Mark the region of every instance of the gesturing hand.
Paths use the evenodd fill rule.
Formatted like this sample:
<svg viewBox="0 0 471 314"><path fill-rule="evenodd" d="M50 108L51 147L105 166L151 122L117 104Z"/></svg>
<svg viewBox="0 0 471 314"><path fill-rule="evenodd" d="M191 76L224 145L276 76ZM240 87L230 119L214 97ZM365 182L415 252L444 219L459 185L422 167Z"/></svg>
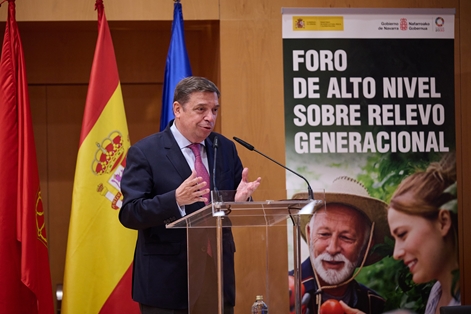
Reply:
<svg viewBox="0 0 471 314"><path fill-rule="evenodd" d="M249 182L248 181L248 168L244 168L242 172L242 179L237 188L237 190L235 196L235 201L237 202L246 201L258 187L260 185L261 181L261 177L258 177L255 181Z"/></svg>
<svg viewBox="0 0 471 314"><path fill-rule="evenodd" d="M209 188L205 188L208 184L207 182L203 181L202 177L198 177L195 170L193 170L191 175L176 189L176 200L178 205L181 206L192 204L196 202L206 202L209 200L205 197L202 196L209 193Z"/></svg>

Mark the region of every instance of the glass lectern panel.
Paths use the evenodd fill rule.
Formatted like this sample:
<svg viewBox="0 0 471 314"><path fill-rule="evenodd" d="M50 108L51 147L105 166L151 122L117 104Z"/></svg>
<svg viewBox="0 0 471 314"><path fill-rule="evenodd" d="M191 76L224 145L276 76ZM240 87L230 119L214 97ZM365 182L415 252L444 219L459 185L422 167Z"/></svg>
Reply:
<svg viewBox="0 0 471 314"><path fill-rule="evenodd" d="M310 199L270 200L264 201L232 202L236 191L212 191L212 203L168 225L167 228L187 228L188 252L189 302L191 314L224 313L224 302L231 302L237 290L237 304L243 298L249 298L239 312L249 312L248 304L253 302L256 294L265 294L265 300L269 302L268 295L270 285L279 284L279 280L273 280L269 274L272 252L276 250L276 256L287 258L288 254L288 246L278 246L276 239L281 234L286 235L287 231L286 224L287 220L294 225L292 239L299 239L299 216L306 212L311 212L315 205L323 200L324 195L317 194L315 200ZM232 258L238 240L251 243L243 249L237 251L235 259ZM235 276L232 269L237 273L237 281L233 282ZM287 283L287 270L280 270L285 273ZM295 244L294 256L298 254ZM238 238L234 244L233 235ZM299 263L299 257L294 259Z"/></svg>

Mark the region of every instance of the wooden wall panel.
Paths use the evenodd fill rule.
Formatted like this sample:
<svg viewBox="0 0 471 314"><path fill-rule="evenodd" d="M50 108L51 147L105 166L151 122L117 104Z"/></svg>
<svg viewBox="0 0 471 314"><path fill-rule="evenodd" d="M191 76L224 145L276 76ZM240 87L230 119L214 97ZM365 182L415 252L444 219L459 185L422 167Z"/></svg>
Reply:
<svg viewBox="0 0 471 314"><path fill-rule="evenodd" d="M92 21L97 19L97 14L95 10L95 0L78 0L74 1L54 0L43 0L39 3L34 0L24 0L20 1L16 1L17 21ZM105 1L104 2L106 16L109 21L118 20L123 21L140 20L138 21L152 20L171 21L173 18L173 1L169 0L135 1L117 0ZM183 9L183 15L185 20L219 20L219 0L191 0L189 1L182 1ZM0 21L6 21L6 13L0 16ZM1 8L7 7L6 3Z"/></svg>
<svg viewBox="0 0 471 314"><path fill-rule="evenodd" d="M143 138L153 133L157 132L160 124L160 107L162 86L159 84L122 84L123 100L125 104L126 116L131 143L131 145Z"/></svg>
<svg viewBox="0 0 471 314"><path fill-rule="evenodd" d="M68 85L70 86L46 86L47 114L47 146L48 156L47 165L48 199L47 206L49 214L47 218L49 229L48 240L53 290L58 284L63 282L63 278L71 204L73 183L83 112L87 86ZM32 99L30 105L35 106L44 99Z"/></svg>
<svg viewBox="0 0 471 314"><path fill-rule="evenodd" d="M239 20L241 21L221 21L221 30L225 30L221 35L222 56L221 71L221 87L223 94L222 133L230 138L236 136L248 142L261 152L282 163L284 162L284 111L281 42L281 37L271 35L281 29L281 20L269 20L261 22L255 21ZM262 184L255 194L255 198L262 199L284 198L285 194L274 195L273 191L285 190L284 169L261 156L238 145L239 153L245 166L249 167L250 178L263 177Z"/></svg>
<svg viewBox="0 0 471 314"><path fill-rule="evenodd" d="M51 215L48 204L49 204L49 182L47 173L48 165L47 135L48 131L47 116L46 88L43 86L29 86L28 90L31 103L35 102L35 106L30 105L33 127L37 159L38 171L40 179L40 186L42 199L45 215L46 233L48 244L48 248L49 256L51 257L53 249L51 247L51 240L50 236L52 231L49 219Z"/></svg>
<svg viewBox="0 0 471 314"><path fill-rule="evenodd" d="M254 145L256 149L279 162L284 163L284 106L282 86L281 36L273 36L281 31L281 19L251 21L253 20L221 20L221 57L222 121L222 134L231 138L236 136ZM270 309L270 313L280 313L288 308L288 283L287 278L288 264L287 255L282 253L287 246L286 228L276 228L269 233L268 244L276 244L268 248L269 263L270 291L263 293L265 281L258 281L240 285L238 281L236 313L242 313L250 308L257 294L263 294ZM251 180L261 175L262 179L261 185L254 195L255 200L281 199L286 198L284 169L256 153L248 150L237 144L239 153L245 167L249 168L249 176ZM238 250L236 254L236 264L246 268L252 267L252 263L261 263L260 259L247 258L250 256L257 256L257 252L264 252L263 244L251 241L264 235L259 228L233 229ZM250 250L250 255L239 254L243 247ZM249 269L236 269L237 271L245 272Z"/></svg>
<svg viewBox="0 0 471 314"><path fill-rule="evenodd" d="M47 106L45 94L46 92L46 88L42 86L29 86L28 90L30 99L30 102L35 102L35 106L31 106L31 113L34 132L35 143L37 156L38 170L40 178L40 183L44 208L47 216L47 199L48 191L47 193L48 181L44 179L47 178L47 160L48 156L47 151Z"/></svg>
<svg viewBox="0 0 471 314"><path fill-rule="evenodd" d="M18 22L23 43L28 74L28 84L88 84L97 37L97 21L93 22ZM165 65L171 33L171 21L130 21L125 22L109 22L121 83L130 83L134 84L147 83L163 83ZM185 26L185 37L191 65L194 74L208 77L217 82L219 75L219 50L214 47L219 47L219 21L186 21ZM4 23L0 29L4 30Z"/></svg>

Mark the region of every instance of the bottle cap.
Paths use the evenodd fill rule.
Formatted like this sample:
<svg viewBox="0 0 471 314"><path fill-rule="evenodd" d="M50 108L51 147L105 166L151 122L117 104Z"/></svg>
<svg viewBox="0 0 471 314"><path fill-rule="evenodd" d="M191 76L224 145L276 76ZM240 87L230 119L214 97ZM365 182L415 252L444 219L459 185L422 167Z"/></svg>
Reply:
<svg viewBox="0 0 471 314"><path fill-rule="evenodd" d="M263 295L257 295L256 298L257 301L262 300L263 300Z"/></svg>

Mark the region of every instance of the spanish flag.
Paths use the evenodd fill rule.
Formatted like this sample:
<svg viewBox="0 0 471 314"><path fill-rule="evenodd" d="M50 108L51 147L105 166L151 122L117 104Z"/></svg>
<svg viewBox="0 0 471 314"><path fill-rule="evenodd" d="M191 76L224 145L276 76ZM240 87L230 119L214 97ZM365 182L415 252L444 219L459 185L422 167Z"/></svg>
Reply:
<svg viewBox="0 0 471 314"><path fill-rule="evenodd" d="M62 313L67 314L106 313L139 313L138 304L131 299L131 285L133 253L137 235L135 231L123 227L117 218L122 201L120 182L126 160L126 156L130 143L120 83L112 40L105 14L102 0L97 0L95 6L98 13L98 38L93 61L82 126L75 173L64 279L64 296L62 306Z"/></svg>
<svg viewBox="0 0 471 314"><path fill-rule="evenodd" d="M7 18L0 62L0 164L2 168L0 172L0 256L2 260L0 270L0 313L54 314L54 310L46 231L46 222L42 199L30 107L23 50L15 14L15 0L9 0Z"/></svg>

